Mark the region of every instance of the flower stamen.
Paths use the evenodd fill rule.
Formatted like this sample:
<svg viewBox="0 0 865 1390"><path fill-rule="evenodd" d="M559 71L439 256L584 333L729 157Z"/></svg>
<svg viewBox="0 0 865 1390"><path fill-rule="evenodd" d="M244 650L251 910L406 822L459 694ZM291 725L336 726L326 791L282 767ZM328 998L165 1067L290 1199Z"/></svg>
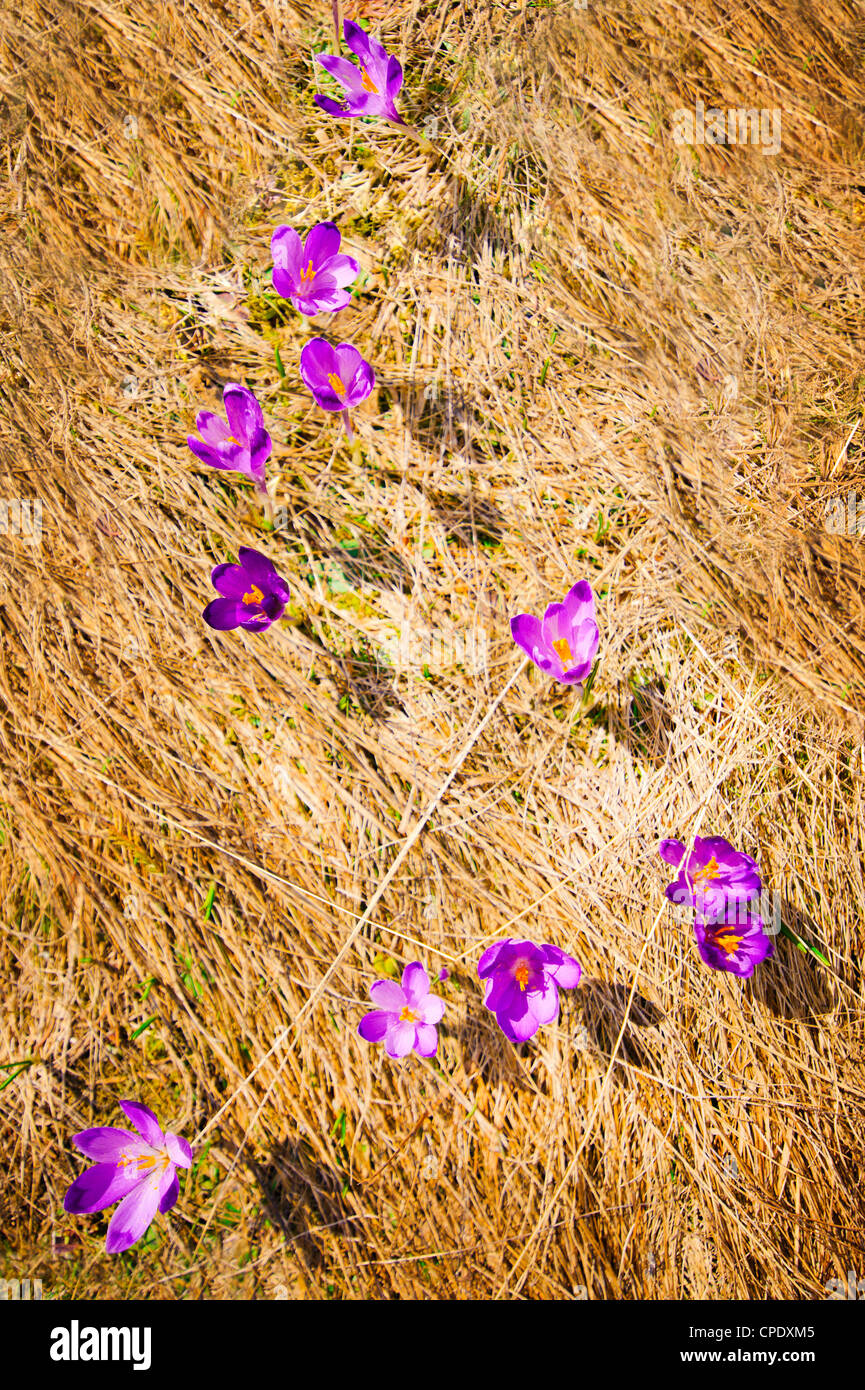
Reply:
<svg viewBox="0 0 865 1390"><path fill-rule="evenodd" d="M301 272L300 281L302 287L306 287L315 277L315 272L312 259L310 259L306 268L306 269Z"/></svg>
<svg viewBox="0 0 865 1390"><path fill-rule="evenodd" d="M559 638L550 643L562 662L563 666L567 666L573 663L573 657L569 642L566 638Z"/></svg>
<svg viewBox="0 0 865 1390"><path fill-rule="evenodd" d="M372 94L379 94L379 90L370 77L363 65L360 65L360 71L362 75L362 87L368 92Z"/></svg>
<svg viewBox="0 0 865 1390"><path fill-rule="evenodd" d="M337 395L344 396L346 389L339 376L331 372L328 376L328 381L332 389Z"/></svg>
<svg viewBox="0 0 865 1390"><path fill-rule="evenodd" d="M262 604L264 595L261 590L253 584L248 592L244 594L242 600L244 604Z"/></svg>
<svg viewBox="0 0 865 1390"><path fill-rule="evenodd" d="M529 978L529 967L527 961L523 960L518 963L514 972L514 976L522 992L527 989Z"/></svg>

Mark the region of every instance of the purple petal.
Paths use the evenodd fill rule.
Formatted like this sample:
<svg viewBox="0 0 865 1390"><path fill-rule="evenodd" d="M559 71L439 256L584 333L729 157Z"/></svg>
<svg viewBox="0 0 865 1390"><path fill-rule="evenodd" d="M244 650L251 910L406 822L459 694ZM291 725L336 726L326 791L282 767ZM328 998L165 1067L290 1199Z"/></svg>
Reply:
<svg viewBox="0 0 865 1390"><path fill-rule="evenodd" d="M543 647L543 638L541 621L537 617L527 614L521 614L511 619L510 625L513 639L542 670L548 671L553 663Z"/></svg>
<svg viewBox="0 0 865 1390"><path fill-rule="evenodd" d="M239 561L257 587L266 592L272 589L274 580L278 578L275 567L269 557L249 547L240 547L238 554Z"/></svg>
<svg viewBox="0 0 865 1390"><path fill-rule="evenodd" d="M398 1014L405 1007L407 1002L405 993L402 987L394 981L388 980L374 982L369 991L371 1000L380 1008Z"/></svg>
<svg viewBox="0 0 865 1390"><path fill-rule="evenodd" d="M142 1103L131 1101L121 1101L120 1105L126 1116L133 1126L153 1148L158 1149L164 1145L164 1135L159 1125L155 1113Z"/></svg>
<svg viewBox="0 0 865 1390"><path fill-rule="evenodd" d="M562 606L568 621L573 629L587 620L594 620L594 597L589 582L585 580L581 580L574 585L564 598Z"/></svg>
<svg viewBox="0 0 865 1390"><path fill-rule="evenodd" d="M522 1007L518 1006L507 1011L499 1011L496 1016L500 1026L512 1042L522 1042L533 1036L540 1026L538 1020L530 1009L525 995L522 995Z"/></svg>
<svg viewBox="0 0 865 1390"><path fill-rule="evenodd" d="M513 944L511 938L493 944L484 951L478 963L477 972L479 977L483 978L491 973L502 951Z"/></svg>
<svg viewBox="0 0 865 1390"><path fill-rule="evenodd" d="M421 962L414 962L405 967L402 977L402 986L408 1006L413 1010L429 994L430 984L428 975Z"/></svg>
<svg viewBox="0 0 865 1390"><path fill-rule="evenodd" d="M223 563L214 567L211 573L211 583L218 593L227 598L239 600L250 590L250 580L243 566L227 563Z"/></svg>
<svg viewBox="0 0 865 1390"><path fill-rule="evenodd" d="M249 607L241 602L226 598L221 598L212 601L207 606L202 615L205 622L212 628L219 631L225 631L235 629L244 622L249 613Z"/></svg>
<svg viewBox="0 0 865 1390"><path fill-rule="evenodd" d="M172 1180L171 1184L160 1200L159 1205L159 1211L164 1214L170 1210L176 1202L179 1194L179 1180L174 1169L171 1167Z"/></svg>
<svg viewBox="0 0 865 1390"><path fill-rule="evenodd" d="M575 988L581 977L582 969L580 964L575 958L568 955L559 948L552 946L544 946L543 952L548 965L548 973L560 988Z"/></svg>
<svg viewBox="0 0 865 1390"><path fill-rule="evenodd" d="M355 259L347 255L336 255L323 266L320 278L320 283L326 287L332 286L337 289L343 289L353 281L359 273L359 264Z"/></svg>
<svg viewBox="0 0 865 1390"><path fill-rule="evenodd" d="M72 1141L83 1154L101 1163L117 1163L123 1151L131 1145L136 1147L140 1146L140 1137L129 1130L111 1127L95 1127L78 1133L72 1136Z"/></svg>
<svg viewBox="0 0 865 1390"><path fill-rule="evenodd" d="M205 442L215 446L223 442L230 437L231 432L226 422L219 416L209 411L203 410L196 417L196 428L201 435Z"/></svg>
<svg viewBox="0 0 865 1390"><path fill-rule="evenodd" d="M393 1022L394 1014L383 1011L374 1011L365 1015L361 1020L358 1026L357 1032L366 1042L377 1043L382 1041Z"/></svg>
<svg viewBox="0 0 865 1390"><path fill-rule="evenodd" d="M120 1203L109 1222L106 1240L106 1253L111 1254L120 1253L131 1247L142 1237L153 1221L162 1198L170 1189L175 1178L174 1170L170 1167L163 1172L155 1171L145 1179L138 1182L136 1186Z"/></svg>
<svg viewBox="0 0 865 1390"><path fill-rule="evenodd" d="M434 1025L440 1022L446 1005L441 997L433 995L428 995L416 1005L415 1010L424 1025Z"/></svg>
<svg viewBox="0 0 865 1390"><path fill-rule="evenodd" d="M127 1195L141 1179L135 1165L128 1165L122 1168L113 1163L100 1163L87 1169L79 1175L66 1191L63 1204L66 1211L75 1214L84 1214L101 1210Z"/></svg>
<svg viewBox="0 0 865 1390"><path fill-rule="evenodd" d="M334 99L320 95L316 95L313 99L315 104L321 109L334 116L341 117L353 116L356 113L347 109L347 106L343 106Z"/></svg>
<svg viewBox="0 0 865 1390"><path fill-rule="evenodd" d="M193 1155L192 1148L186 1139L168 1131L165 1136L167 1150L173 1164L180 1167L187 1168L191 1166Z"/></svg>
<svg viewBox="0 0 865 1390"><path fill-rule="evenodd" d="M683 842L675 839L666 839L661 842L658 853L665 862L678 868L686 857L687 851Z"/></svg>
<svg viewBox="0 0 865 1390"><path fill-rule="evenodd" d="M422 1023L415 1026L415 1037L414 1050L421 1056L433 1056L437 1049L437 1029L429 1023Z"/></svg>
<svg viewBox="0 0 865 1390"><path fill-rule="evenodd" d="M416 1025L407 1021L394 1023L388 1028L385 1038L385 1051L394 1059L402 1058L412 1051L415 1041Z"/></svg>
<svg viewBox="0 0 865 1390"><path fill-rule="evenodd" d="M224 444L218 449L210 444L202 442L192 436L187 436L187 444L196 457L209 466L226 471L251 472L249 452L244 446L236 444Z"/></svg>
<svg viewBox="0 0 865 1390"><path fill-rule="evenodd" d="M298 233L291 226L283 225L275 230L272 236L270 246L274 270L290 280L294 286L298 281L303 267L301 263L303 244ZM276 288L276 273L272 278ZM277 292L283 293L282 289Z"/></svg>
<svg viewBox="0 0 865 1390"><path fill-rule="evenodd" d="M526 1001L529 1010L541 1026L551 1022L557 1017L559 1010L558 991L556 985L552 980L548 980L544 987L527 992Z"/></svg>
<svg viewBox="0 0 865 1390"><path fill-rule="evenodd" d="M325 221L315 225L308 233L303 248L303 262L304 266L311 260L316 269L326 261L338 255L341 235L336 223Z"/></svg>
<svg viewBox="0 0 865 1390"><path fill-rule="evenodd" d="M264 428L264 422L262 409L251 390L236 383L229 383L223 390L223 401L232 435L242 443L248 447L256 433Z"/></svg>

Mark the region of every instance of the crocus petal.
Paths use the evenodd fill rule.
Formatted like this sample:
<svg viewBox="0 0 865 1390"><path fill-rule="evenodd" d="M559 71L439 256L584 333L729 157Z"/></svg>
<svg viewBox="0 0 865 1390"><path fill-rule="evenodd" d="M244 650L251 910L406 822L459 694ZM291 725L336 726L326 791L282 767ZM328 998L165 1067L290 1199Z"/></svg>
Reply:
<svg viewBox="0 0 865 1390"><path fill-rule="evenodd" d="M594 619L594 597L589 582L585 580L581 580L574 585L564 598L562 605L567 620L574 628L580 625L585 621Z"/></svg>
<svg viewBox="0 0 865 1390"><path fill-rule="evenodd" d="M540 1024L534 1014L529 1008L526 996L522 995L522 1008L499 1012L496 1016L499 1024L512 1042L523 1042L533 1036L538 1030Z"/></svg>
<svg viewBox="0 0 865 1390"><path fill-rule="evenodd" d="M501 970L494 973L491 980L491 986L485 998L485 1004L492 1012L508 1011L513 1007L517 1007L519 999L524 993L508 970Z"/></svg>
<svg viewBox="0 0 865 1390"><path fill-rule="evenodd" d="M397 1021L388 1028L385 1038L385 1049L389 1056L396 1059L406 1056L414 1047L416 1031L416 1025L408 1021L402 1022Z"/></svg>
<svg viewBox="0 0 865 1390"><path fill-rule="evenodd" d="M543 988L532 990L527 992L526 1000L529 1011L533 1014L539 1025L544 1025L550 1023L557 1017L559 1010L558 991L556 985L552 980L548 980Z"/></svg>
<svg viewBox="0 0 865 1390"><path fill-rule="evenodd" d="M102 1210L128 1194L140 1182L140 1175L134 1165L128 1165L122 1168L113 1163L99 1163L87 1169L79 1175L66 1191L63 1204L66 1211L75 1214L84 1214Z"/></svg>
<svg viewBox="0 0 865 1390"><path fill-rule="evenodd" d="M423 1024L434 1025L441 1021L445 1008L445 1001L440 997L431 994L417 1003L414 1010L419 1016Z"/></svg>
<svg viewBox="0 0 865 1390"><path fill-rule="evenodd" d="M351 301L351 295L347 290L334 288L320 288L318 283L326 277L319 276L316 280L312 297L302 297L295 295L291 296L291 301L296 310L308 317L327 312L332 313L348 306Z"/></svg>
<svg viewBox="0 0 865 1390"><path fill-rule="evenodd" d="M315 225L308 233L304 243L303 254L305 264L312 260L314 267L323 267L324 262L338 255L341 238L341 234L336 224L329 221L324 221Z"/></svg>
<svg viewBox="0 0 865 1390"><path fill-rule="evenodd" d="M376 981L369 990L371 1000L380 1008L397 1014L405 1007L407 1002L405 993L402 987L394 981L388 980Z"/></svg>
<svg viewBox="0 0 865 1390"><path fill-rule="evenodd" d="M214 567L211 573L211 583L218 593L227 598L240 599L250 590L250 580L244 566L227 563L223 563Z"/></svg>
<svg viewBox="0 0 865 1390"><path fill-rule="evenodd" d="M678 868L687 855L686 847L682 841L674 839L664 839L659 846L660 857L667 863Z"/></svg>
<svg viewBox="0 0 865 1390"><path fill-rule="evenodd" d="M297 231L290 226L282 225L275 230L272 236L270 246L274 268L296 284L304 267L301 262L303 244Z"/></svg>
<svg viewBox="0 0 865 1390"><path fill-rule="evenodd" d="M512 945L512 939L506 939L495 943L484 951L478 963L477 972L480 978L490 974L497 962L501 952Z"/></svg>
<svg viewBox="0 0 865 1390"><path fill-rule="evenodd" d="M249 608L241 602L226 598L221 598L212 601L207 606L202 615L203 619L211 628L221 631L231 630L241 625L244 621L249 612Z"/></svg>
<svg viewBox="0 0 865 1390"><path fill-rule="evenodd" d="M209 466L226 471L236 471L244 473L251 473L249 452L244 446L235 444L222 444L218 449L210 444L202 442L192 436L187 436L187 444L196 457Z"/></svg>
<svg viewBox="0 0 865 1390"><path fill-rule="evenodd" d="M164 1214L170 1210L176 1202L179 1194L179 1180L176 1173L172 1167L169 1171L172 1176L172 1182L162 1197L159 1202L159 1211Z"/></svg>
<svg viewBox="0 0 865 1390"><path fill-rule="evenodd" d="M394 1014L383 1011L374 1011L367 1014L361 1019L357 1030L359 1035L366 1041L373 1043L381 1042L394 1021Z"/></svg>
<svg viewBox="0 0 865 1390"><path fill-rule="evenodd" d="M331 285L338 289L343 289L357 277L360 268L358 262L350 256L341 254L333 256L322 268L320 282L326 286Z"/></svg>
<svg viewBox="0 0 865 1390"><path fill-rule="evenodd" d="M164 1135L152 1110L142 1103L131 1101L121 1101L120 1105L127 1118L148 1144L157 1149L161 1148L164 1143Z"/></svg>
<svg viewBox="0 0 865 1390"><path fill-rule="evenodd" d="M408 1006L412 1009L424 998L429 994L430 984L428 975L421 962L414 962L405 967L402 977L402 986Z"/></svg>
<svg viewBox="0 0 865 1390"><path fill-rule="evenodd" d="M165 1133L165 1146L174 1165L180 1167L187 1168L191 1166L193 1155L191 1147L187 1140L170 1132Z"/></svg>
<svg viewBox="0 0 865 1390"><path fill-rule="evenodd" d="M543 646L542 626L540 620L533 615L521 614L511 619L510 625L513 639L542 670L549 671L554 662Z"/></svg>
<svg viewBox="0 0 865 1390"><path fill-rule="evenodd" d="M173 1169L169 1167L163 1174L157 1170L139 1183L120 1203L109 1222L106 1240L106 1251L110 1254L121 1253L136 1243L149 1228L157 1212L162 1197L170 1188L175 1177Z"/></svg>
<svg viewBox="0 0 865 1390"><path fill-rule="evenodd" d="M581 977L582 969L580 963L559 948L552 946L546 946L542 948L547 965L548 973L560 988L575 988Z"/></svg>
<svg viewBox="0 0 865 1390"><path fill-rule="evenodd" d="M242 443L248 446L257 432L265 427L261 407L254 395L249 389L236 383L229 383L223 390L223 401L232 435Z"/></svg>
<svg viewBox="0 0 865 1390"><path fill-rule="evenodd" d="M347 46L362 62L366 68L372 64L386 62L388 55L387 50L377 41L370 36L360 25L353 21L345 20L343 27L343 36Z"/></svg>
<svg viewBox="0 0 865 1390"><path fill-rule="evenodd" d="M321 53L315 55L315 59L328 73L339 81L347 91L350 96L365 94L366 90L363 86L363 75L357 66L349 60L332 54Z"/></svg>
<svg viewBox="0 0 865 1390"><path fill-rule="evenodd" d="M130 1130L111 1127L96 1127L78 1133L72 1136L72 1141L83 1154L101 1163L117 1163L124 1150L128 1149L130 1145L139 1146L141 1142L139 1136Z"/></svg>
<svg viewBox="0 0 865 1390"><path fill-rule="evenodd" d="M316 95L313 99L314 103L328 114L339 117L344 117L352 115L346 108L334 99L320 95Z"/></svg>
<svg viewBox="0 0 865 1390"><path fill-rule="evenodd" d="M421 1056L433 1056L437 1049L437 1029L429 1023L422 1023L415 1026L415 1037L414 1050Z"/></svg>
<svg viewBox="0 0 865 1390"><path fill-rule="evenodd" d="M215 446L223 442L231 436L230 428L222 418L212 412L203 410L196 417L196 428L206 442Z"/></svg>
<svg viewBox="0 0 865 1390"><path fill-rule="evenodd" d="M257 586L265 591L271 588L274 579L278 577L273 563L268 556L249 547L239 547L238 558L241 565Z"/></svg>

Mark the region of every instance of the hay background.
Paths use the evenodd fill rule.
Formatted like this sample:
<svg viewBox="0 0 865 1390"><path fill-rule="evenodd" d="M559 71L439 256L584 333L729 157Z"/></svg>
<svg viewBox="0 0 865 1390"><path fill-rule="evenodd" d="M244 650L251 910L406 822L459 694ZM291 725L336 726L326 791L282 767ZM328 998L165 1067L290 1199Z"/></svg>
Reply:
<svg viewBox="0 0 865 1390"><path fill-rule="evenodd" d="M47 1297L555 1297L812 1298L862 1259L863 1199L863 541L824 530L827 498L865 489L863 332L863 23L854 4L633 5L356 5L407 68L401 108L417 126L438 117L438 157L390 128L329 120L315 109L312 48L332 48L329 5L180 3L24 0L0 18L0 471L4 496L43 498L43 543L2 537L0 1061L29 1063L0 1073L0 1274L43 1278ZM683 924L663 915L658 837L690 833L699 824L755 854L790 923L830 957L828 970L781 940L775 960L744 985L705 970ZM66 1218L61 1197L82 1164L69 1135L93 1123L117 1123L122 1095L140 1097L189 1139L218 1117L173 1215L125 1257L104 1256L105 1217ZM511 687L347 957L289 1041L273 1046L310 998L482 717L519 664L507 617L540 609L585 574L599 592L602 662L588 707L527 671ZM473 968L485 943L516 929L575 951L585 972L554 1025L516 1054L485 1015ZM198 408L216 408L230 379L247 380L263 401L276 446L270 473L290 524L264 536L245 489L197 464L184 443ZM334 217L367 278L353 305L323 329L268 302L271 230ZM451 968L437 1073L417 1059L399 1067L354 1035L381 961L417 958ZM246 543L266 548L292 586L291 621L260 638L205 629L210 569ZM357 414L354 449L310 401L295 371L302 341L316 331L354 342L376 367L379 388ZM670 113L704 103L782 109L782 150L674 146ZM488 634L483 670L384 671L374 652L404 620L415 634Z"/></svg>

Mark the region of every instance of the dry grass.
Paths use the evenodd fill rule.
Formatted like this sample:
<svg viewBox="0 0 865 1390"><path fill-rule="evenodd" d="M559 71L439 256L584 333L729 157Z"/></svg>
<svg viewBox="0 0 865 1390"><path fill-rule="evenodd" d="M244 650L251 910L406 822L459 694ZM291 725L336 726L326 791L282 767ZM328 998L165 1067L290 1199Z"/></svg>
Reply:
<svg viewBox="0 0 865 1390"><path fill-rule="evenodd" d="M863 1097L863 546L822 526L827 497L865 490L862 239L864 218L862 14L852 2L628 5L358 4L407 66L402 108L416 125L438 116L438 155L387 127L332 122L313 107L312 47L331 47L330 4L22 0L0 18L0 456L3 496L43 499L43 542L2 538L2 1062L0 1129L2 1272L40 1277L54 1297L569 1297L582 1284L591 1298L821 1298L825 1281L861 1262ZM829 956L830 969L781 940L775 959L744 985L703 968L685 925L664 915L658 838L700 828L754 852L791 925ZM354 449L310 402L295 370L306 322L267 301L270 231L333 216L367 274L363 292L327 332L355 342L376 367L379 389L356 415ZM66 1218L61 1196L82 1165L69 1136L90 1123L115 1123L120 1096L144 1098L171 1127L210 1143L172 1216L126 1257L103 1255L104 1218ZM515 1052L485 1013L473 969L485 943L516 931L575 950L586 972L555 1025ZM519 664L508 615L541 608L584 575L601 594L602 664L588 706L523 670L441 795L447 776ZM264 536L244 488L198 465L184 443L194 417L233 378L253 385L270 419L286 529ZM393 1064L354 1035L373 978L416 957L451 969L438 1061ZM261 638L208 631L209 568L251 542L267 549L293 587L291 621ZM674 145L671 112L696 102L782 110L782 152ZM488 634L484 666L387 672L374 653L403 622L418 634ZM388 870L436 797L436 809L379 897Z"/></svg>

